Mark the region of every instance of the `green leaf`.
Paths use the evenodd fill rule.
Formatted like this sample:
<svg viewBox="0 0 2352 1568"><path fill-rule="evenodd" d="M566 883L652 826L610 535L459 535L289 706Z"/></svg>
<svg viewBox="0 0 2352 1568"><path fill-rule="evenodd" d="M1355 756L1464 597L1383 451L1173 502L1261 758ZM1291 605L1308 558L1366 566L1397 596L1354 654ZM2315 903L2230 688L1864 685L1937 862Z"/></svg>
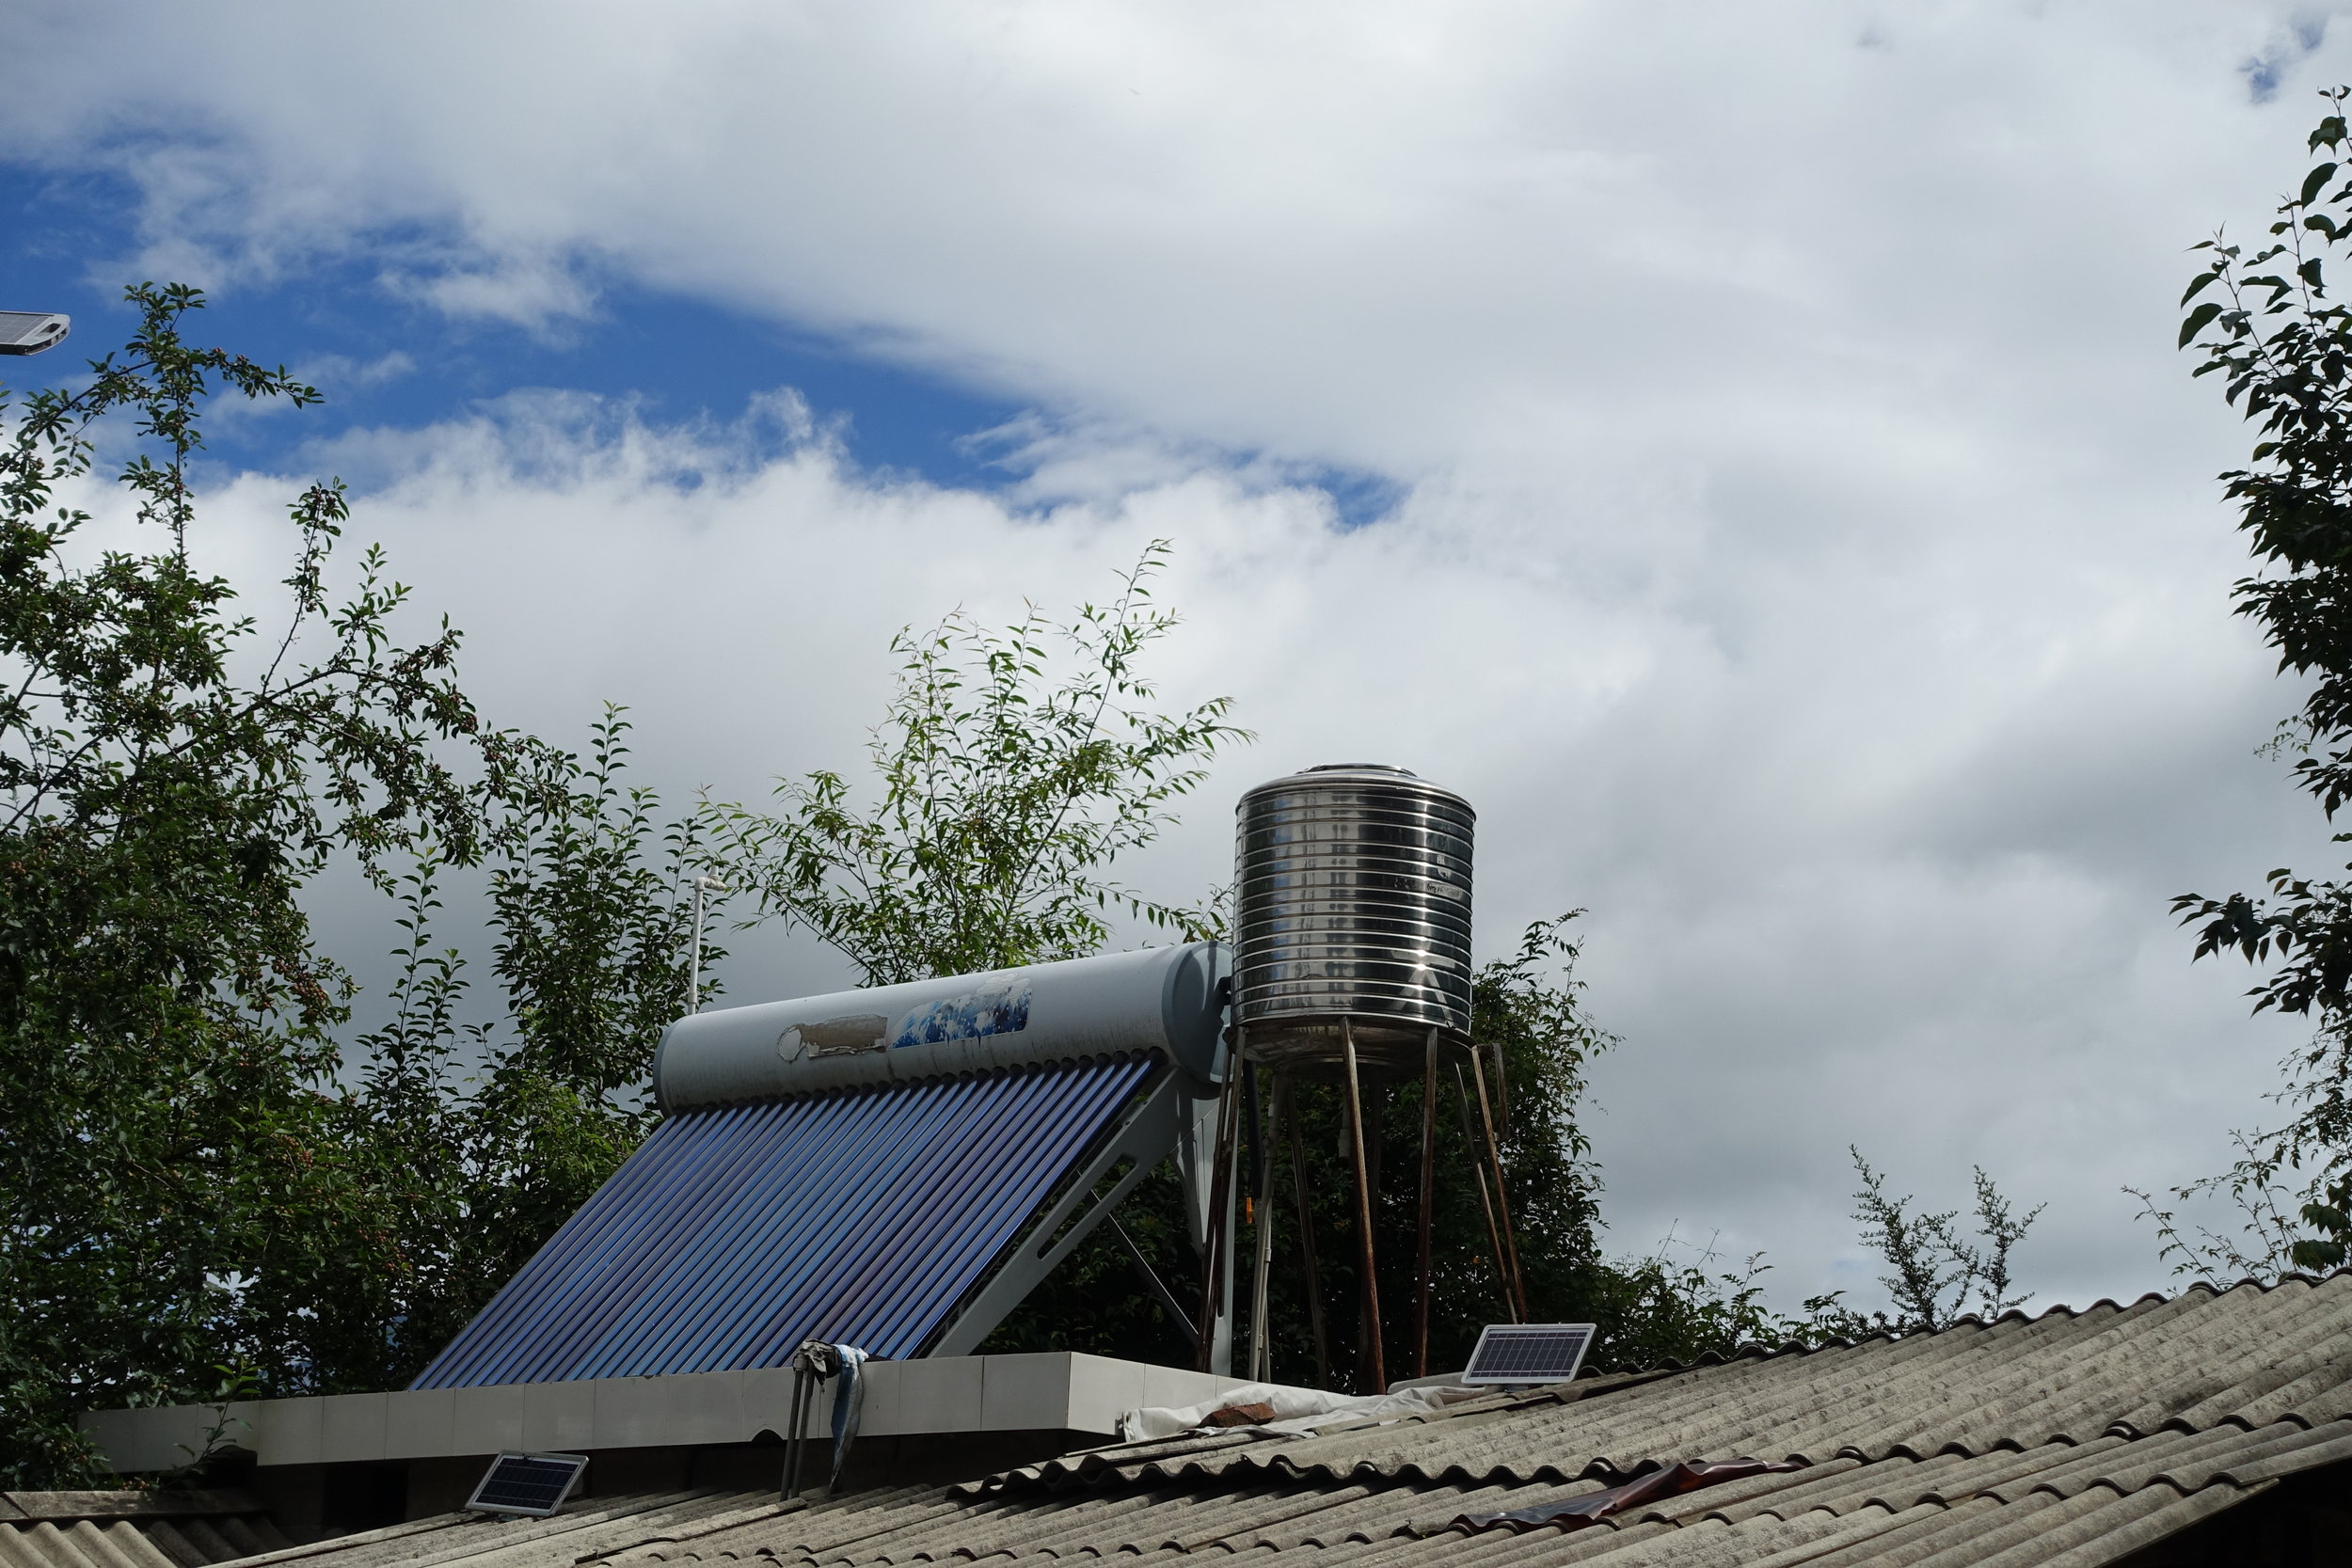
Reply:
<svg viewBox="0 0 2352 1568"><path fill-rule="evenodd" d="M2217 270L2201 274L2192 281L2178 303L2185 306L2200 293L2218 278L2222 275Z"/></svg>
<svg viewBox="0 0 2352 1568"><path fill-rule="evenodd" d="M2337 164L2330 162L2314 166L2306 176L2297 201L2298 205L2309 205L2317 196L2336 171Z"/></svg>
<svg viewBox="0 0 2352 1568"><path fill-rule="evenodd" d="M2217 302L2209 301L2198 306L2184 322L2179 334L2177 347L2185 348L2220 314L2222 307Z"/></svg>

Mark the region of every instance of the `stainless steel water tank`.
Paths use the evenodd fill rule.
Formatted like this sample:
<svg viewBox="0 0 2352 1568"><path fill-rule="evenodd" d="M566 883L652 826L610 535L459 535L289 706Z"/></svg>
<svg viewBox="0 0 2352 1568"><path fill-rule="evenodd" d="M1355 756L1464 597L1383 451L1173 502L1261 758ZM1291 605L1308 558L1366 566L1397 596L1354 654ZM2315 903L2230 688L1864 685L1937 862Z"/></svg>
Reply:
<svg viewBox="0 0 2352 1568"><path fill-rule="evenodd" d="M1470 906L1474 813L1464 800L1399 768L1352 763L1321 767L1262 784L1245 794L1238 804L1232 1013L1250 1058L1281 1064L1325 1066L1343 1060L1340 1022L1347 1020L1361 1067L1386 1071L1420 1071L1430 1028L1457 1042L1468 1038L1470 1001Z"/></svg>

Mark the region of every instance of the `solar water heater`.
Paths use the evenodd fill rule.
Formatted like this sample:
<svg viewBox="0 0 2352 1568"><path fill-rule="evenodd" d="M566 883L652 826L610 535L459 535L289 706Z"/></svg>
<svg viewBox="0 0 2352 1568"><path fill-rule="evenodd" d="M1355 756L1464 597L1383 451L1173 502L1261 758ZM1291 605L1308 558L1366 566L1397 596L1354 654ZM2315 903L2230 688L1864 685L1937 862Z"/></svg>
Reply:
<svg viewBox="0 0 2352 1568"><path fill-rule="evenodd" d="M1223 1070L1220 946L1199 943L695 1014L671 1026L658 1053L654 1079L664 1119L650 1138L419 1376L413 1387L435 1388L782 1367L803 1339L856 1344L877 1357L966 1354L1166 1157L1178 1157L1200 1236L1209 1172L1202 1153Z"/></svg>

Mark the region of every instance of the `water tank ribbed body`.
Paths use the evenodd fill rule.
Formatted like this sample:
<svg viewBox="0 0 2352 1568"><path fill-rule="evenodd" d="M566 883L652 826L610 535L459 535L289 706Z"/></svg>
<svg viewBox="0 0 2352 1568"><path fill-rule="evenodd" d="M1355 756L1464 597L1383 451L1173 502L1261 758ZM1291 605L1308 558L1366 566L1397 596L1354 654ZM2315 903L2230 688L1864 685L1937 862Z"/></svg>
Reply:
<svg viewBox="0 0 2352 1568"><path fill-rule="evenodd" d="M1245 1050L1254 1059L1286 1065L1330 1065L1342 1060L1341 1021L1345 1020L1362 1067L1419 1072L1430 1029L1459 1042L1470 1031L1471 876L1474 813L1463 799L1397 768L1335 764L1273 781L1248 791L1238 803L1232 1021L1246 1032Z"/></svg>

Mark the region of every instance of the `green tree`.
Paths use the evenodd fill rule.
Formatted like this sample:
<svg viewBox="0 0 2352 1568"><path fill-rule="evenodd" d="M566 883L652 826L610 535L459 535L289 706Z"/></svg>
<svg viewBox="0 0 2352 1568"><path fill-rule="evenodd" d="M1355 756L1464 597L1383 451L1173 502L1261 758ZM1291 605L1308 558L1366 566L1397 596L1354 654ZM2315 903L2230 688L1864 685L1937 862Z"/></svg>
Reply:
<svg viewBox="0 0 2352 1568"><path fill-rule="evenodd" d="M2249 465L2220 476L2259 570L2235 584L2236 611L2257 622L2285 672L2308 683L2302 708L2281 725L2270 750L2298 753L2294 776L2330 819L2352 793L2352 310L2330 295L2325 267L2352 239L2352 177L2344 165L2346 88L2337 88L2307 145L2313 163L2251 254L2221 234L2198 245L2206 262L2188 286L2178 343L2200 356L2195 374L2220 377L2225 398L2259 433ZM2245 1240L2183 1238L2172 1212L2147 1206L2183 1269L2328 1267L2346 1260L2352 1148L2352 882L2278 869L2268 875L2265 894L2179 896L2174 909L2198 928L2197 958L2232 951L2272 969L2251 993L2255 1006L2313 1019L2314 1038L2288 1058L2280 1101L2293 1112L2283 1126L2241 1137L2242 1159L2222 1175L2175 1190L2175 1198L2231 1195L2249 1215Z"/></svg>
<svg viewBox="0 0 2352 1568"><path fill-rule="evenodd" d="M230 583L196 565L193 477L203 404L218 392L303 405L316 395L282 372L181 337L197 291L142 286L129 291L141 321L125 352L93 362L87 386L0 404L0 1481L36 1486L87 1474L88 1456L69 1418L90 1405L211 1391L224 1361L249 1364L280 1387L301 1381L312 1346L316 1282L379 1262L390 1238L346 1223L362 1180L335 1136L333 1077L349 982L315 947L296 894L333 853L349 852L378 876L387 856L427 839L460 858L478 851L485 824L477 784L510 764L510 740L485 729L453 680L454 631L405 644L391 627L407 594L368 551L347 600L331 602L326 574L347 511L339 484L312 484L290 506L292 565L284 626L268 641ZM100 522L80 506L102 437L133 450L117 475L133 515Z"/></svg>
<svg viewBox="0 0 2352 1568"><path fill-rule="evenodd" d="M1227 721L1232 699L1216 698L1175 716L1161 712L1140 665L1143 653L1178 623L1150 596L1168 546L1152 542L1106 605L1083 604L1070 622L1057 626L1036 608L1000 632L956 613L924 635L902 629L891 645L903 661L896 689L868 750L879 798L863 809L848 778L827 769L778 784L774 813L712 803L703 824L764 917L779 918L821 939L853 962L871 985L1085 956L1102 948L1121 912L1190 941L1214 932L1213 913L1154 901L1107 878L1114 861L1154 841L1220 748L1254 737Z"/></svg>
<svg viewBox="0 0 2352 1568"><path fill-rule="evenodd" d="M435 856L420 856L401 887L399 969L386 1022L356 1041L359 1085L338 1103L344 1144L368 1173L363 1196L392 1247L361 1259L316 1303L322 1324L310 1385L321 1391L367 1390L406 1384L612 1174L652 1129L651 1058L664 1027L685 1010L693 910L686 882L705 863L693 817L663 823L656 793L625 784L628 721L609 706L584 758L538 745L512 774L490 826L485 921L498 995L490 1016L469 1022L469 960L462 949L434 945L440 895ZM703 975L699 1001L718 993L716 979ZM706 962L723 959L724 949L705 941Z"/></svg>
<svg viewBox="0 0 2352 1568"><path fill-rule="evenodd" d="M1883 1175L1873 1169L1854 1146L1849 1149L1861 1180L1852 1217L1862 1226L1862 1241L1881 1257L1891 1272L1880 1279L1897 1310L1892 1320L1876 1320L1872 1325L1897 1334L1943 1330L1970 1310L1987 1323L2024 1304L2032 1294L2017 1291L2010 1256L2044 1208L2039 1205L2020 1217L1981 1167L1973 1168L1978 1242L1967 1239L1958 1227L1958 1211L1912 1212L1912 1196L1889 1196ZM1828 1301L1806 1304L1819 1314Z"/></svg>

